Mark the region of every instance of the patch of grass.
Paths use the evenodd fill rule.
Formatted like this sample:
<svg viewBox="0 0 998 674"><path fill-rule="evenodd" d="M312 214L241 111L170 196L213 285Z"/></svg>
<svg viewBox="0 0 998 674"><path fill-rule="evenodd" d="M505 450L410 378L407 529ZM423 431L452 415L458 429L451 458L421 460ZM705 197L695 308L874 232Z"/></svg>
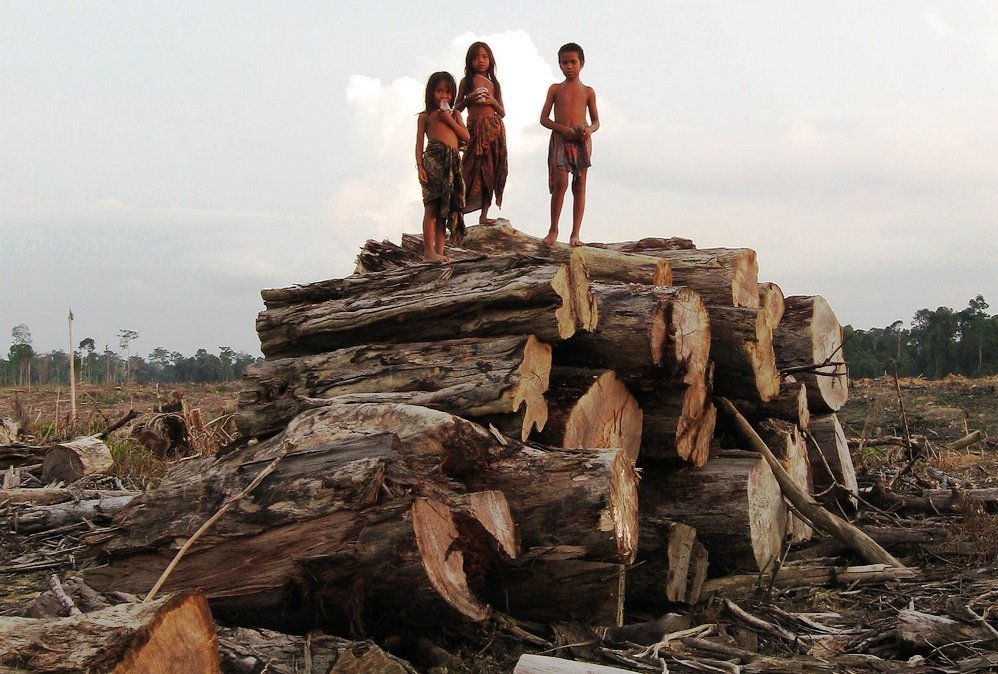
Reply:
<svg viewBox="0 0 998 674"><path fill-rule="evenodd" d="M137 481L147 484L158 482L167 472L168 464L154 455L151 451L130 438L120 438L107 441L114 463L110 474L124 480Z"/></svg>

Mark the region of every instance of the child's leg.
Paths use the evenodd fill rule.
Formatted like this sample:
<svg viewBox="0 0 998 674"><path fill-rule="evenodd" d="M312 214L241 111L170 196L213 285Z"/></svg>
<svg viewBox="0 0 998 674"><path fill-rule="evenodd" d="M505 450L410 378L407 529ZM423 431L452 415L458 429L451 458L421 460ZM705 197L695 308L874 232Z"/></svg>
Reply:
<svg viewBox="0 0 998 674"><path fill-rule="evenodd" d="M545 245L552 247L557 240L558 230L558 224L568 183L568 169L560 169L554 174L551 195L551 202L550 209L551 223L548 234L544 237L543 241Z"/></svg>
<svg viewBox="0 0 998 674"><path fill-rule="evenodd" d="M572 183L573 199L573 227L569 245L578 246L584 245L580 238L580 233L582 221L584 214L586 199L586 185L587 169L580 169L574 178Z"/></svg>
<svg viewBox="0 0 998 674"><path fill-rule="evenodd" d="M438 223L438 203L434 201L424 205L423 232L423 246L424 262L443 262L447 259L436 252L436 247Z"/></svg>
<svg viewBox="0 0 998 674"><path fill-rule="evenodd" d="M479 224L495 224L495 219L488 218L488 211L492 204L492 192L488 190L483 190L482 195L482 207L479 220Z"/></svg>
<svg viewBox="0 0 998 674"><path fill-rule="evenodd" d="M443 222L438 221L435 234L434 248L434 252L441 257L447 259L444 254L447 235L446 234L446 227Z"/></svg>

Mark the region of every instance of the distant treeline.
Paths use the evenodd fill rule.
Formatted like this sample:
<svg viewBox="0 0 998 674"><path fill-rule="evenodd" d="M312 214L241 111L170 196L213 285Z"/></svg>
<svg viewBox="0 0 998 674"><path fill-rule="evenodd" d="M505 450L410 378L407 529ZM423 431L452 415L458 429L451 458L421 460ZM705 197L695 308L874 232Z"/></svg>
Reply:
<svg viewBox="0 0 998 674"><path fill-rule="evenodd" d="M886 327L857 330L848 325L844 329L844 351L851 378L874 377L895 373L901 376L920 376L930 379L940 379L951 373L972 377L998 374L998 315L987 315L988 305L982 295L977 295L964 310L958 311L942 306L934 310L922 309L915 313L910 328L905 328L900 320Z"/></svg>
<svg viewBox="0 0 998 674"><path fill-rule="evenodd" d="M104 384L137 383L209 383L231 381L241 377L247 366L262 359L224 346L219 348L217 356L199 348L192 357L158 346L146 358L130 354L129 345L139 334L130 330L121 330L118 335L121 352L116 352L105 346L103 350L98 350L93 339L87 338L81 341L75 353L75 375L78 383ZM0 357L0 385L28 385L69 384L70 358L66 351L56 350L46 353L36 353L31 346L31 335L27 326L21 323L12 330L13 343L6 359Z"/></svg>

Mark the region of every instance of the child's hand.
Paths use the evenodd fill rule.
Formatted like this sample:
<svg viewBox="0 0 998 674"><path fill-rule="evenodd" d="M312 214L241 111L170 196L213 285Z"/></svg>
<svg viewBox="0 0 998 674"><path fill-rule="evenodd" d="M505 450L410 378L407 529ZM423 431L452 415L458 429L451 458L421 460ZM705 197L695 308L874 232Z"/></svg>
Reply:
<svg viewBox="0 0 998 674"><path fill-rule="evenodd" d="M418 171L418 179L421 185L427 183L428 178L426 170L422 165L417 167Z"/></svg>

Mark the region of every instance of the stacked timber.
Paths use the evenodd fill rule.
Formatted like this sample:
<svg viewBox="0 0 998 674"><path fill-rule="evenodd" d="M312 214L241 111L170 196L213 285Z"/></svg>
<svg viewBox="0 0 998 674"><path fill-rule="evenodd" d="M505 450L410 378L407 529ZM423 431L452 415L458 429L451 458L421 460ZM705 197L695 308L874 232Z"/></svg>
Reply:
<svg viewBox="0 0 998 674"><path fill-rule="evenodd" d="M698 249L685 239L656 239L572 248L559 244L551 248L503 223L472 228L447 265L423 265L421 239L406 234L400 244L368 241L351 277L263 291L265 307L256 322L266 360L246 372L236 420L248 443L216 457L189 460L173 469L158 487L135 499L118 518L115 536L92 535L89 553L103 563L86 577L95 588L142 593L154 585L183 543L223 507L230 508L166 576L165 590L202 589L217 614L231 624L299 630L319 626L355 637L380 634L399 623L427 629L454 621L487 621L497 608L518 618L542 621L578 619L605 625L621 624L626 607L665 607L698 602L706 575L772 570L789 542L807 540L814 531L786 502L782 479L791 479L798 494L848 481L848 461L824 429L847 393L846 375L837 359L842 331L823 298L785 297L777 284L759 282L755 251L747 249ZM774 465L734 435L715 408L715 393L724 396L750 420L776 457ZM817 455L831 454L827 474L815 475Z"/></svg>

